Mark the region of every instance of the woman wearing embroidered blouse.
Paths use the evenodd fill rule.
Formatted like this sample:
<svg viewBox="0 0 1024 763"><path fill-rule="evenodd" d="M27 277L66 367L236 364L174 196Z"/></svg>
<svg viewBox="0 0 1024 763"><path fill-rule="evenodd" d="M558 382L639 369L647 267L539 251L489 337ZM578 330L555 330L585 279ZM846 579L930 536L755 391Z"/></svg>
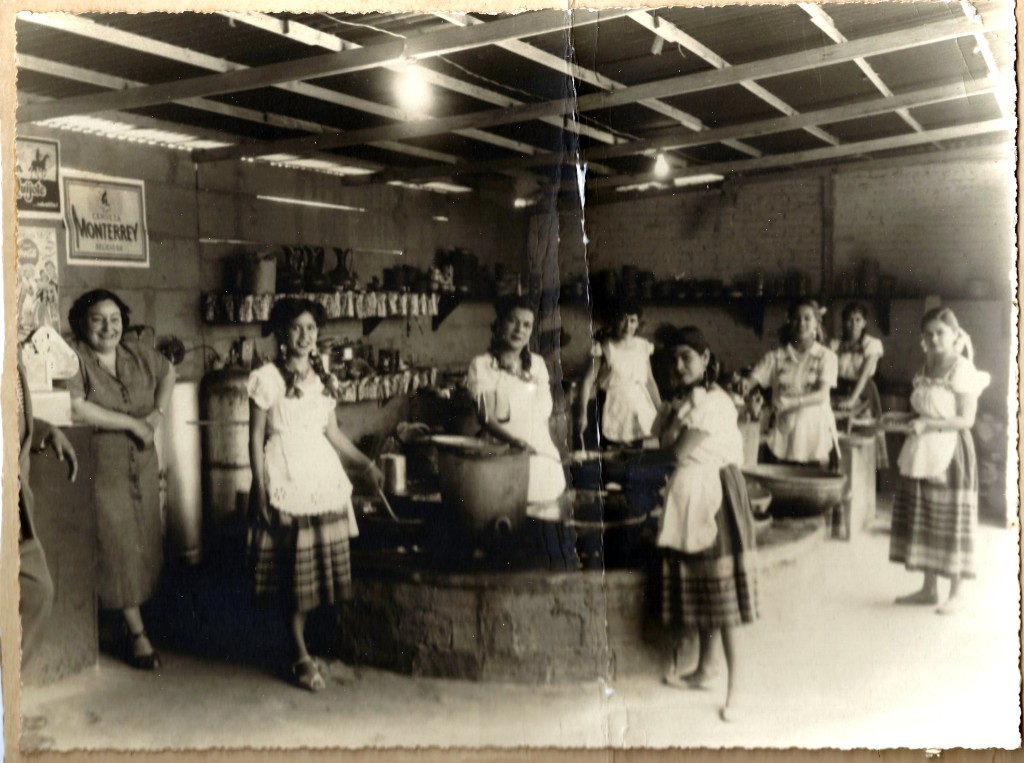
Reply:
<svg viewBox="0 0 1024 763"><path fill-rule="evenodd" d="M592 349L590 362L583 377L576 425L578 434L582 438L589 424L587 411L590 396L596 382L603 391L603 405L599 408L600 433L607 442L619 444L634 444L649 436L661 402L660 394L654 380L650 359L654 349L650 341L636 335L643 311L637 306L627 302L618 306L609 324L610 330L602 330Z"/></svg>
<svg viewBox="0 0 1024 763"><path fill-rule="evenodd" d="M159 504L158 462L153 438L172 396L176 373L166 358L134 337L125 336L131 311L115 293L101 289L88 292L77 299L69 312L69 323L75 338L73 346L80 359L80 372L68 382L74 416L97 429L92 441L98 546L98 595L101 607L122 610L128 636L123 656L135 668L150 670L160 668L160 660L145 631L140 606L156 592L163 564L163 530Z"/></svg>
<svg viewBox="0 0 1024 763"><path fill-rule="evenodd" d="M326 688L319 664L309 655L304 634L308 613L320 606L336 604L351 597L349 538L358 534L352 503L352 484L342 464L380 486L384 479L379 469L339 430L335 412L339 387L337 380L324 368L316 346L318 331L326 322L325 308L306 299L287 298L276 303L262 332L275 337L280 348L276 360L252 372L247 383L250 402L250 460L253 478L250 495L255 521L249 535L249 554L257 597L277 599L289 614L290 629L294 645L293 680L301 687L315 692Z"/></svg>
<svg viewBox="0 0 1024 763"><path fill-rule="evenodd" d="M894 506L890 546L890 560L925 574L921 590L895 600L898 605L938 605L937 577L950 578L949 598L936 610L940 615L958 611L963 601L961 580L975 577L973 551L977 523L978 501L977 462L970 430L975 420L978 398L990 381L990 376L974 367L971 341L949 308L938 308L927 313L922 320L922 344L925 354L925 366L915 375L910 402L917 417L911 421L912 433L907 437L897 462L901 478Z"/></svg>
<svg viewBox="0 0 1024 763"><path fill-rule="evenodd" d="M838 363L835 353L822 344L821 309L814 300L801 300L790 308L786 325L780 333L781 346L765 355L751 372L751 380L762 387L771 387L774 420L768 435L768 446L771 456L781 462L812 464L834 463L838 457L837 427L830 403L830 391L837 385Z"/></svg>
<svg viewBox="0 0 1024 763"><path fill-rule="evenodd" d="M562 498L567 486L560 453L552 438L549 423L553 408L549 375L543 357L529 351L529 343L534 329L535 311L530 301L522 297L506 297L498 301L489 351L472 359L468 370L467 387L476 402L479 421L484 431L499 440L530 453L527 515L539 546L551 568L575 567L576 562L573 544L564 531Z"/></svg>
<svg viewBox="0 0 1024 763"><path fill-rule="evenodd" d="M732 720L736 711L737 657L732 627L756 620L756 541L746 484L738 465L743 464L743 443L736 407L730 395L717 384L718 364L703 334L694 326L676 330L670 342L681 390L674 403L665 404L654 427L663 448L672 449L677 463L666 492L666 502L656 544L663 549L661 617L669 627L698 630L700 649L697 669L682 676L674 663L664 677L665 683L678 688L706 688L711 672L711 648L715 634L720 630L728 671L728 690L720 715L723 720Z"/></svg>
<svg viewBox="0 0 1024 763"><path fill-rule="evenodd" d="M882 414L879 392L873 380L879 360L884 354L882 342L865 331L867 320L867 310L860 302L850 302L842 310L842 340L833 340L830 344L838 359L838 385L834 399L836 408L849 411L865 403L871 416L877 420ZM888 468L888 459L884 432L879 432L876 439L876 466L880 469Z"/></svg>

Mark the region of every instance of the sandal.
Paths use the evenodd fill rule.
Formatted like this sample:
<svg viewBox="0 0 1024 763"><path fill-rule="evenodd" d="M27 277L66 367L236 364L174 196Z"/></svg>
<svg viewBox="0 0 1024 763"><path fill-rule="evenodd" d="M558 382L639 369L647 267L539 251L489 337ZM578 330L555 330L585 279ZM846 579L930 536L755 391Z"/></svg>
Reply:
<svg viewBox="0 0 1024 763"><path fill-rule="evenodd" d="M141 655L134 653L135 646L140 640L144 638L148 640L148 635L144 629L138 633L133 633L126 628L128 638L128 642L125 654L125 658L129 665L136 669L154 671L163 666L159 656L154 649L148 654Z"/></svg>
<svg viewBox="0 0 1024 763"><path fill-rule="evenodd" d="M326 686L324 679L320 672L319 667L315 660L311 657L307 656L296 661L291 668L293 678L299 687L304 688L312 692L318 692L324 690Z"/></svg>

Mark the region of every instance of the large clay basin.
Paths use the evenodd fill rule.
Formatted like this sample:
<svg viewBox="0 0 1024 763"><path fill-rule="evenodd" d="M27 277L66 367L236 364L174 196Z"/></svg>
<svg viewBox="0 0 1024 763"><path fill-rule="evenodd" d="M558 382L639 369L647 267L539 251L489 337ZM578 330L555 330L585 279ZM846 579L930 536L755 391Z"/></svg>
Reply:
<svg viewBox="0 0 1024 763"><path fill-rule="evenodd" d="M842 501L845 477L820 467L793 465L761 464L742 468L743 473L749 481L759 483L771 493L771 513L776 516L817 514L829 510Z"/></svg>

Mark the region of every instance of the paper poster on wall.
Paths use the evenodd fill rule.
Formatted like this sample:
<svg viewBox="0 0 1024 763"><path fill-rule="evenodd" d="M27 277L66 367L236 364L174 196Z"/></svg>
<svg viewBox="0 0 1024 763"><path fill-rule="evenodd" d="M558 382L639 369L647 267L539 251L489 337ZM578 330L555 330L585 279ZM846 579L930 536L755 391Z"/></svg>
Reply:
<svg viewBox="0 0 1024 763"><path fill-rule="evenodd" d="M133 267L149 267L148 238L145 219L145 196L144 181L65 172L62 181L64 211L68 241L67 254L68 265L83 265Z"/></svg>
<svg viewBox="0 0 1024 763"><path fill-rule="evenodd" d="M23 341L36 329L42 326L49 326L60 331L60 321L58 295L57 227L41 225L19 225L17 238L18 254L18 310L17 314L19 341Z"/></svg>
<svg viewBox="0 0 1024 763"><path fill-rule="evenodd" d="M60 198L60 176L59 143L53 140L33 139L16 139L16 174L18 183L17 212L22 217L59 217L61 213Z"/></svg>

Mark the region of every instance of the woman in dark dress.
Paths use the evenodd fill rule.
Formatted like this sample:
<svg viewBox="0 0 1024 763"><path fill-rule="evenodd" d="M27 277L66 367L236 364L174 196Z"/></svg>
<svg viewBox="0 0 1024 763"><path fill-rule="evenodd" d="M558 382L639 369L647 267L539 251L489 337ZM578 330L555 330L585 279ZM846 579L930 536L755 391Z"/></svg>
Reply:
<svg viewBox="0 0 1024 763"><path fill-rule="evenodd" d="M97 429L93 439L94 480L98 523L99 600L102 608L121 610L130 641L126 649L126 660L135 668L154 670L161 663L146 633L139 606L156 592L163 561L163 531L159 503L158 462L153 438L173 394L175 375L172 365L154 349L125 335L130 309L116 294L106 290L93 290L78 298L69 312L69 322L75 338L74 347L80 359L80 372L68 383L74 416Z"/></svg>

